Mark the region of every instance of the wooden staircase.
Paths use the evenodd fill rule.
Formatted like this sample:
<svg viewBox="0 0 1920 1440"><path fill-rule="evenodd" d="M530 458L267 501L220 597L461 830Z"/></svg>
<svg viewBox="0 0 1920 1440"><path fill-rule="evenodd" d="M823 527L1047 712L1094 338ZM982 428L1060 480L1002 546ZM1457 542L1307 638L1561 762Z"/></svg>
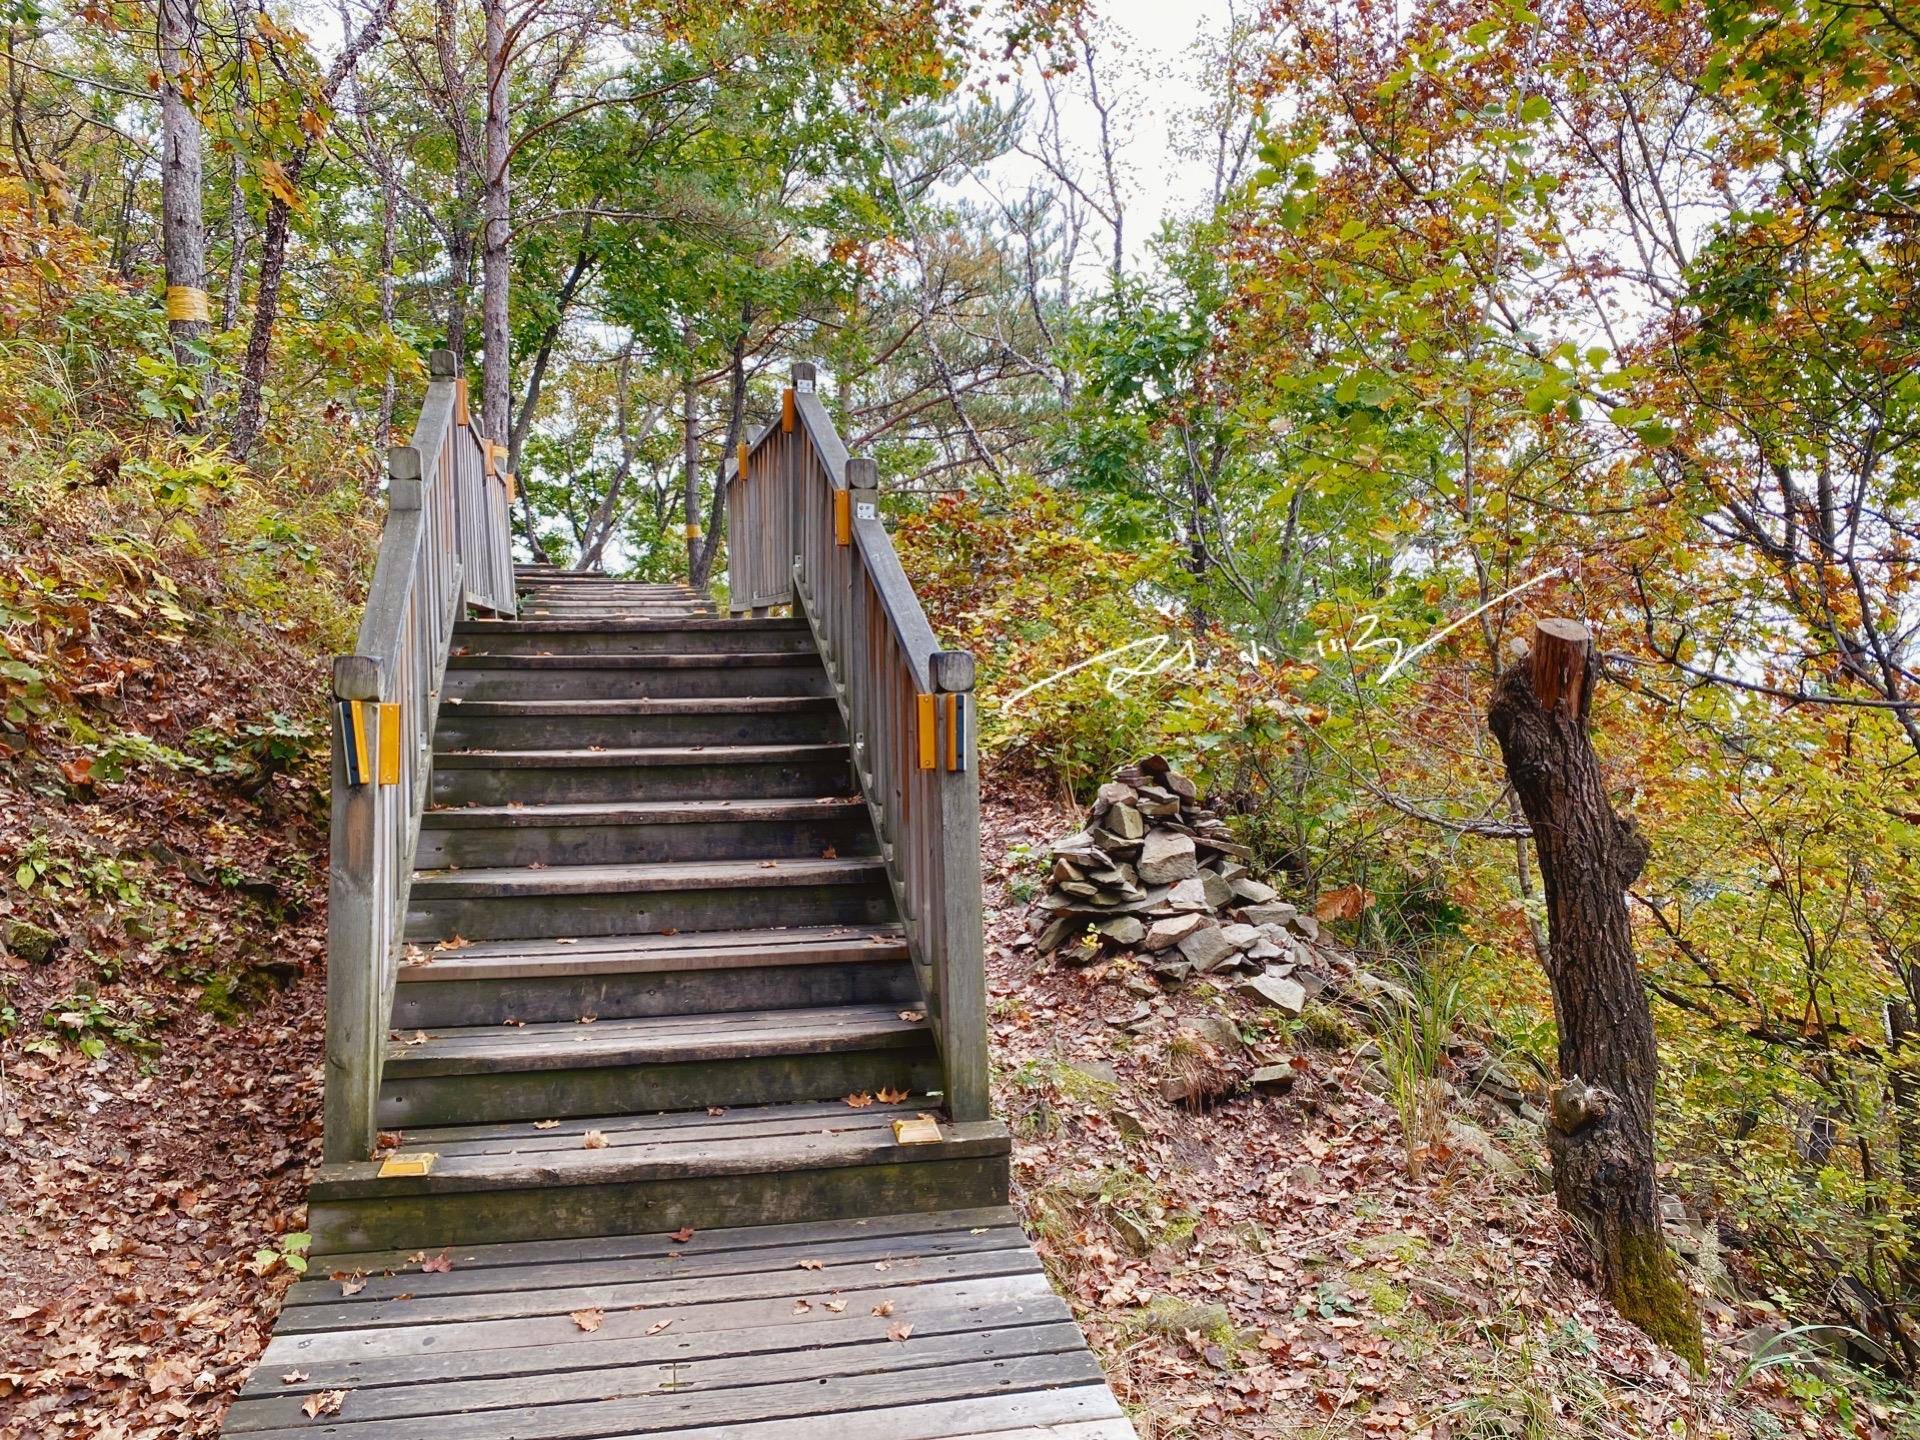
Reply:
<svg viewBox="0 0 1920 1440"><path fill-rule="evenodd" d="M271 1343L223 1427L256 1440L613 1440L1129 1440L1133 1433L1008 1206L1008 1134L989 1114L970 656L939 649L878 519L872 463L847 456L800 366L778 419L741 450L729 482L729 617L692 590L512 564L508 519L513 484L473 429L453 356L438 352L413 444L392 452L388 518L356 654L335 660L324 1162L310 1190L311 1269L290 1289Z"/></svg>
<svg viewBox="0 0 1920 1440"><path fill-rule="evenodd" d="M407 912L378 1108L384 1151L433 1156L426 1174L394 1174L388 1157L326 1165L313 1186L310 1223L318 1253L781 1223L1004 1204L1008 1135L997 1120L942 1123L938 1140L903 1146L892 1122L941 1111L941 1069L872 824L856 789L842 721L804 620L720 618L691 590L524 569L520 619L472 619L455 628Z"/></svg>

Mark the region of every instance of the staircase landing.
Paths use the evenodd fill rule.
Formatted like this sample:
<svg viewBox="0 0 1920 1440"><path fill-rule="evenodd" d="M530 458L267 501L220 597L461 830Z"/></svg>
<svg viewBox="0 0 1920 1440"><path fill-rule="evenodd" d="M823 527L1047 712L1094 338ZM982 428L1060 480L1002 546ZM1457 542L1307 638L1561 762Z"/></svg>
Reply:
<svg viewBox="0 0 1920 1440"><path fill-rule="evenodd" d="M335 1273L364 1272L365 1286L348 1298L336 1279L304 1279L290 1293L276 1334L250 1384L229 1413L225 1434L265 1440L323 1435L345 1440L460 1440L644 1436L652 1440L920 1440L964 1436L980 1440L1131 1440L1133 1433L1009 1210L998 1208L812 1224L460 1247L430 1253L342 1254L327 1260ZM420 1261L444 1256L451 1269L423 1273Z"/></svg>

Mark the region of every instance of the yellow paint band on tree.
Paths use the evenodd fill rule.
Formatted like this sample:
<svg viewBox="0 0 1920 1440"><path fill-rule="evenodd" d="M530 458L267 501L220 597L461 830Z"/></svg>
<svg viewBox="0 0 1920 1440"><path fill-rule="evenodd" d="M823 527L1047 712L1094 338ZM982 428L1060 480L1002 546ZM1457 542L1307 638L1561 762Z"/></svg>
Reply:
<svg viewBox="0 0 1920 1440"><path fill-rule="evenodd" d="M195 287L170 285L166 288L165 297L167 317L170 322L209 322L209 296L207 291Z"/></svg>
<svg viewBox="0 0 1920 1440"><path fill-rule="evenodd" d="M685 537L690 540L702 538L703 533L701 526L694 524L685 525Z"/></svg>

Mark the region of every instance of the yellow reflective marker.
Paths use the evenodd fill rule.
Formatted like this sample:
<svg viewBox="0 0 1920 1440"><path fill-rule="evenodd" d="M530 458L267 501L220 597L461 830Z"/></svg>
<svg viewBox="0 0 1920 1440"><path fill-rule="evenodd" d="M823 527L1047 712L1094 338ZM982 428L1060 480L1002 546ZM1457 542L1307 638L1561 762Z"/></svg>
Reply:
<svg viewBox="0 0 1920 1440"><path fill-rule="evenodd" d="M395 1152L385 1158L378 1173L378 1178L388 1178L429 1175L437 1156L437 1152Z"/></svg>
<svg viewBox="0 0 1920 1440"><path fill-rule="evenodd" d="M896 1143L903 1145L937 1143L942 1139L938 1122L931 1116L922 1115L911 1118L904 1118L892 1120L892 1128Z"/></svg>
<svg viewBox="0 0 1920 1440"><path fill-rule="evenodd" d="M937 750L935 695L920 693L917 697L918 763L920 769L929 770L936 768Z"/></svg>
<svg viewBox="0 0 1920 1440"><path fill-rule="evenodd" d="M384 786L400 784L401 770L400 706L397 702L384 702L379 705L379 783Z"/></svg>

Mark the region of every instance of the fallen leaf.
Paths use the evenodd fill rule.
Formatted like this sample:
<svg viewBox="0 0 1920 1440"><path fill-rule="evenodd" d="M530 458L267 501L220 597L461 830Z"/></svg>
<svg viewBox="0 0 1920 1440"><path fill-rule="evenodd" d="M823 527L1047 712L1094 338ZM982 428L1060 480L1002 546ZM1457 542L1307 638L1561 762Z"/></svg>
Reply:
<svg viewBox="0 0 1920 1440"><path fill-rule="evenodd" d="M439 1255L426 1259L421 1265L421 1270L426 1273L447 1273L451 1271L453 1266L449 1252L444 1252Z"/></svg>
<svg viewBox="0 0 1920 1440"><path fill-rule="evenodd" d="M367 1281L365 1276L348 1274L335 1277L339 1280L342 1297L350 1297L365 1289Z"/></svg>
<svg viewBox="0 0 1920 1440"><path fill-rule="evenodd" d="M874 1316L883 1318L891 1316L894 1312L894 1304L890 1301L883 1301L873 1307L870 1313Z"/></svg>
<svg viewBox="0 0 1920 1440"><path fill-rule="evenodd" d="M913 1324L906 1322L899 1322L888 1328L887 1337L890 1341L898 1343L907 1340L913 1331Z"/></svg>
<svg viewBox="0 0 1920 1440"><path fill-rule="evenodd" d="M693 1227L687 1226L670 1234L669 1238L677 1243L684 1244L691 1240L696 1232Z"/></svg>
<svg viewBox="0 0 1920 1440"><path fill-rule="evenodd" d="M899 1011L899 1017L903 1022L916 1023L925 1020L925 1011L910 1009Z"/></svg>
<svg viewBox="0 0 1920 1440"><path fill-rule="evenodd" d="M533 1128L540 1130L548 1130L559 1127L560 1122L556 1119L549 1119L533 1122Z"/></svg>
<svg viewBox="0 0 1920 1440"><path fill-rule="evenodd" d="M308 1377L308 1373L303 1371L296 1370L285 1373L281 1377L282 1384L295 1384L305 1381Z"/></svg>
<svg viewBox="0 0 1920 1440"><path fill-rule="evenodd" d="M863 1092L855 1092L844 1097L845 1103L852 1108L866 1108L874 1103L874 1098L871 1093Z"/></svg>
<svg viewBox="0 0 1920 1440"><path fill-rule="evenodd" d="M650 1336L658 1333L669 1327L673 1322L673 1318L669 1317L655 1322L648 1327L645 1334Z"/></svg>
<svg viewBox="0 0 1920 1440"><path fill-rule="evenodd" d="M596 1308L589 1308L570 1312L570 1316L580 1331L590 1333L600 1329L604 1319L603 1311Z"/></svg>
<svg viewBox="0 0 1920 1440"><path fill-rule="evenodd" d="M802 1259L797 1262L799 1268L811 1271L817 1271L823 1269L824 1261L817 1259Z"/></svg>
<svg viewBox="0 0 1920 1440"><path fill-rule="evenodd" d="M831 1299L823 1303L825 1307L829 1312L840 1313L846 1309L847 1303L844 1299Z"/></svg>
<svg viewBox="0 0 1920 1440"><path fill-rule="evenodd" d="M793 1304L792 1313L796 1315L807 1313L811 1310L811 1305L805 1298L796 1298Z"/></svg>
<svg viewBox="0 0 1920 1440"><path fill-rule="evenodd" d="M609 1142L603 1132L596 1129L591 1129L586 1132L583 1140L584 1148L593 1149L607 1148Z"/></svg>
<svg viewBox="0 0 1920 1440"><path fill-rule="evenodd" d="M909 1096L910 1092L905 1089L882 1087L877 1093L878 1098L881 1102L890 1104L904 1102Z"/></svg>
<svg viewBox="0 0 1920 1440"><path fill-rule="evenodd" d="M344 1390L331 1390L317 1392L309 1397L300 1408L309 1419L339 1413L348 1392Z"/></svg>

